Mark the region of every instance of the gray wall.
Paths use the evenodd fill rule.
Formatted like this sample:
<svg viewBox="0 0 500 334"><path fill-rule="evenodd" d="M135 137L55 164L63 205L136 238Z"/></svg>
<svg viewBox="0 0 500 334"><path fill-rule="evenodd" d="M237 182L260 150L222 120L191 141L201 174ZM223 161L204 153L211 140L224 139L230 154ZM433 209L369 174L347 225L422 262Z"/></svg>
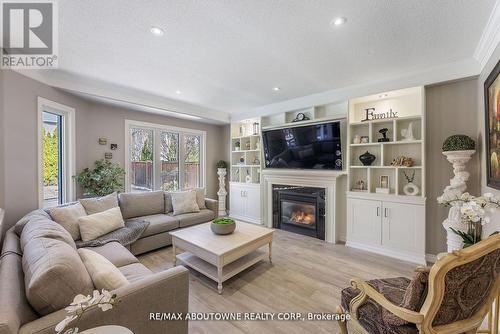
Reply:
<svg viewBox="0 0 500 334"><path fill-rule="evenodd" d="M477 129L478 120L477 109L477 79L473 78L426 87L426 170L427 174L426 181L426 195L427 199L426 214L426 250L428 254L437 254L446 250L446 233L441 224L448 214L448 210L437 204L436 198L442 194L443 190L453 176L452 166L442 154L442 143L449 136L455 134L465 134L479 140ZM472 194L478 194L480 190L480 163L479 154L475 154L466 169L472 173L468 182L468 191Z"/></svg>
<svg viewBox="0 0 500 334"><path fill-rule="evenodd" d="M92 165L95 160L102 158L105 150L96 142L99 137L108 137L108 143L115 143L119 144L119 150L115 151L113 160L123 165L124 161L125 119L131 119L135 120L203 130L207 132L207 193L209 197L216 198L216 186L215 162L220 159L227 159L228 146L224 142L225 128L221 126L206 124L118 108L86 101L11 71L1 71L3 75L5 84L3 88L5 106L3 124L4 128L0 136L0 141L5 143L4 159L0 160L3 169L6 176L4 185L6 217L6 225L10 226L25 214L38 207L37 179L37 95L67 105L76 109L76 167L77 171Z"/></svg>

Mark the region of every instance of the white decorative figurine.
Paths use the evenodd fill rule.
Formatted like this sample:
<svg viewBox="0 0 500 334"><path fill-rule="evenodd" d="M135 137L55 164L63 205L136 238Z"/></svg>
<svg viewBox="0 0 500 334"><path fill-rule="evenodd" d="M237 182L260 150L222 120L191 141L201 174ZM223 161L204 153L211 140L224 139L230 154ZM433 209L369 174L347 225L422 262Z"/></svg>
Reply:
<svg viewBox="0 0 500 334"><path fill-rule="evenodd" d="M453 166L454 177L450 180L450 184L444 190L443 195L437 198L439 203L447 202L457 198L460 198L467 188L466 182L471 174L465 170L466 163L470 160L475 151L475 143L473 139L464 135L455 135L447 138L443 145L443 154ZM463 230L463 225L460 220L461 215L460 203L451 204L447 220L443 221L443 225L447 232L447 244L448 252L462 248L463 244L462 239L450 229Z"/></svg>
<svg viewBox="0 0 500 334"><path fill-rule="evenodd" d="M404 137L403 141L408 141L415 140L414 136L413 135L413 122L410 122L407 129L402 129L401 131L401 135Z"/></svg>
<svg viewBox="0 0 500 334"><path fill-rule="evenodd" d="M217 164L218 169L217 170L218 177L219 183L219 189L217 193L218 197L218 216L225 216L227 215L226 208L226 201L227 193L225 185L225 178L227 173L226 166L226 162L224 161L219 161Z"/></svg>

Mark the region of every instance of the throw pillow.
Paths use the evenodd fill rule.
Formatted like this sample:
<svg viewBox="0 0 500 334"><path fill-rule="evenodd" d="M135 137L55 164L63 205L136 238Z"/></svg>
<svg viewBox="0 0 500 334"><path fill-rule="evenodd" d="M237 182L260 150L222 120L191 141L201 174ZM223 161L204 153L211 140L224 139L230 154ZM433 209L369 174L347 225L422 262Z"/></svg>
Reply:
<svg viewBox="0 0 500 334"><path fill-rule="evenodd" d="M82 217L79 218L78 223L80 229L81 239L84 241L88 241L93 240L101 236L118 229L124 227L124 223L122 215L119 207L115 207L106 211Z"/></svg>
<svg viewBox="0 0 500 334"><path fill-rule="evenodd" d="M113 192L113 193L102 197L86 198L78 200L84 206L85 210L88 215L97 213L102 212L115 207L118 207L118 201L117 192Z"/></svg>
<svg viewBox="0 0 500 334"><path fill-rule="evenodd" d="M53 220L65 228L71 235L74 241L80 239L80 232L78 224L78 218L88 215L87 214L83 206L79 203L74 204L65 206L50 208L49 213Z"/></svg>
<svg viewBox="0 0 500 334"><path fill-rule="evenodd" d="M118 268L111 263L108 259L94 251L83 248L79 248L78 252L93 282L96 289L100 290L104 289L110 291L114 290L128 284L129 283L125 276L120 272Z"/></svg>
<svg viewBox="0 0 500 334"><path fill-rule="evenodd" d="M173 216L179 215L185 213L199 212L200 211L199 207L197 203L197 194L195 190L188 191L172 192L171 194L173 210Z"/></svg>
<svg viewBox="0 0 500 334"><path fill-rule="evenodd" d="M62 309L68 306L78 294L88 295L92 294L94 287L91 279L76 250L66 243L60 240L45 238L37 238L30 241L25 245L22 260L22 267L24 274L24 278L26 297L33 309L41 315L46 315Z"/></svg>
<svg viewBox="0 0 500 334"><path fill-rule="evenodd" d="M196 188L196 198L198 206L200 210L205 209L206 209L205 200L205 188Z"/></svg>
<svg viewBox="0 0 500 334"><path fill-rule="evenodd" d="M164 198L165 210L165 214L167 214L173 211L172 202L171 193L169 192L164 192Z"/></svg>
<svg viewBox="0 0 500 334"><path fill-rule="evenodd" d="M423 304L427 295L428 280L429 276L429 271L417 271L414 276L407 288L404 295L403 299L398 306L399 306L412 311L420 311ZM382 317L385 322L390 325L397 326L402 326L408 324L408 322L398 317L389 311L382 308Z"/></svg>

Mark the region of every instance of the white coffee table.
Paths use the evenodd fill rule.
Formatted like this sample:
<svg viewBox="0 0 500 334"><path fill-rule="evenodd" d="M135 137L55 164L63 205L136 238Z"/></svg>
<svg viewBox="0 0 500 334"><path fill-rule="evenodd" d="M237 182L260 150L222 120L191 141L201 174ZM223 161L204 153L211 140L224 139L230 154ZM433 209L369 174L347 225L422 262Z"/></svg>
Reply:
<svg viewBox="0 0 500 334"><path fill-rule="evenodd" d="M173 261L175 266L178 260L187 266L192 268L218 283L218 293L222 293L222 283L232 277L256 263L267 258L272 262L272 243L274 230L256 225L237 221L236 230L232 234L226 235L215 235L210 228L210 223L206 223L171 232L173 251ZM268 254L258 249L268 244ZM178 249L185 252L177 254Z"/></svg>

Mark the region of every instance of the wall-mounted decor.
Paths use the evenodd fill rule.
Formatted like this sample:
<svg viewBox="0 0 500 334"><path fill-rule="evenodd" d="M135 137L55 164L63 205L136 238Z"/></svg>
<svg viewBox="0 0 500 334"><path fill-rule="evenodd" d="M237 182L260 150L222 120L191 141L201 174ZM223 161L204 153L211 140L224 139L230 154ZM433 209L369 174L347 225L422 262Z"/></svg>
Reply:
<svg viewBox="0 0 500 334"><path fill-rule="evenodd" d="M101 145L107 145L107 138L104 138L102 137L98 139L98 143Z"/></svg>
<svg viewBox="0 0 500 334"><path fill-rule="evenodd" d="M113 155L111 152L107 152L103 155L106 157L104 158L108 160L112 159Z"/></svg>
<svg viewBox="0 0 500 334"><path fill-rule="evenodd" d="M376 160L376 156L366 151L365 153L359 156L359 159L364 166L369 166Z"/></svg>
<svg viewBox="0 0 500 334"><path fill-rule="evenodd" d="M378 131L383 137L378 139L378 142L389 142L390 140L391 139L387 138L387 132L390 130L387 128L383 128Z"/></svg>
<svg viewBox="0 0 500 334"><path fill-rule="evenodd" d="M398 118L398 113L393 111L392 108L385 112L376 113L376 109L372 107L370 108L363 109L365 110L365 119L361 120L361 122L371 121L375 120L388 119Z"/></svg>
<svg viewBox="0 0 500 334"><path fill-rule="evenodd" d="M485 138L487 154L486 164L487 172L487 186L497 189L500 189L500 61L499 61L484 83L485 109L485 130L486 138Z"/></svg>
<svg viewBox="0 0 500 334"><path fill-rule="evenodd" d="M110 144L110 149L113 150L117 150L118 148L118 144Z"/></svg>

